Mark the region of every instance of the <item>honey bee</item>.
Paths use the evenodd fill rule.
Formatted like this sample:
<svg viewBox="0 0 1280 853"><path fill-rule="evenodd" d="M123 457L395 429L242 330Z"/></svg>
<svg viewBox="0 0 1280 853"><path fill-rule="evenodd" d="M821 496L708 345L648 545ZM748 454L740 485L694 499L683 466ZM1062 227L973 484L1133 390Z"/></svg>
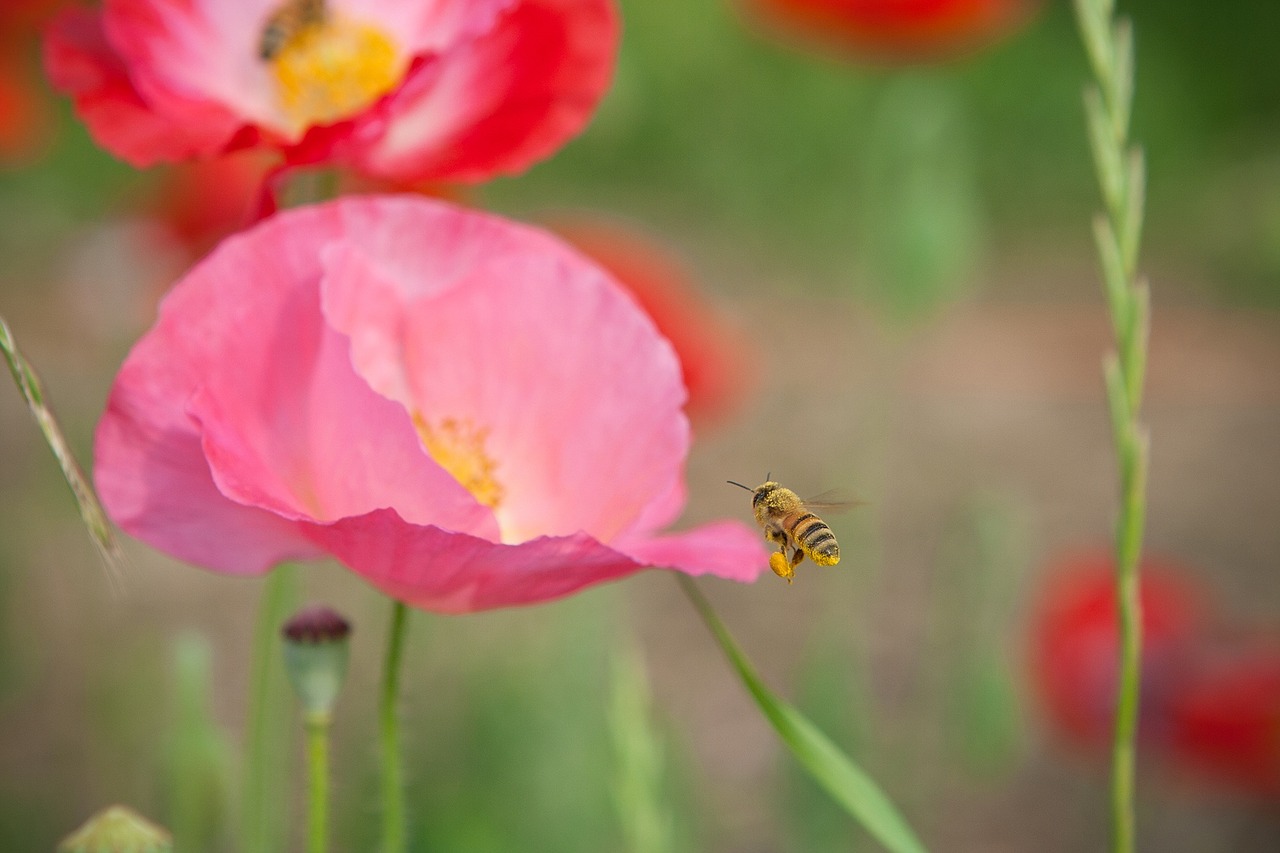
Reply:
<svg viewBox="0 0 1280 853"><path fill-rule="evenodd" d="M735 481L727 482L753 492L752 505L754 514L767 540L779 546L779 551L770 555L769 564L774 573L792 583L795 568L806 556L820 566L835 566L840 560L839 546L829 526L810 509L815 507L837 510L846 509L857 502L844 500L828 500L826 495L810 500L803 500L794 492L767 478L765 482L753 489Z"/></svg>
<svg viewBox="0 0 1280 853"><path fill-rule="evenodd" d="M291 38L306 28L320 25L326 21L327 13L325 0L286 0L267 19L260 36L259 45L259 57L264 61L271 61L276 57Z"/></svg>

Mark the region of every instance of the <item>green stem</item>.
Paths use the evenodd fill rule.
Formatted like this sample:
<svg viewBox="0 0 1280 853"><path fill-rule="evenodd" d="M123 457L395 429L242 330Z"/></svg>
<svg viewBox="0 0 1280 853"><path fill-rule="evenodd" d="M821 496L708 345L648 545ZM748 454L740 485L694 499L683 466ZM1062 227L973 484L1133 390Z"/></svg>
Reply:
<svg viewBox="0 0 1280 853"><path fill-rule="evenodd" d="M924 853L925 848L893 804L870 776L863 771L824 734L796 709L775 695L763 682L692 579L677 572L676 580L719 644L734 669L767 720L798 762L838 804L888 850L894 853Z"/></svg>
<svg viewBox="0 0 1280 853"><path fill-rule="evenodd" d="M284 813L279 804L284 794L285 765L288 759L288 746L294 723L288 711L289 696L278 633L281 625L293 609L297 595L295 566L281 565L271 572L265 580L254 637L241 816L241 850L245 853L275 853L286 846Z"/></svg>
<svg viewBox="0 0 1280 853"><path fill-rule="evenodd" d="M4 318L0 316L0 350L18 389L56 459L77 503L81 517L106 568L113 591L122 592L126 561L96 494L75 458L56 418L47 404L44 390L38 375L19 349L11 331Z"/></svg>
<svg viewBox="0 0 1280 853"><path fill-rule="evenodd" d="M309 811L307 852L312 853L327 853L327 805L329 782L328 738L330 725L330 714L308 714L306 722L309 778Z"/></svg>
<svg viewBox="0 0 1280 853"><path fill-rule="evenodd" d="M408 608L401 601L394 601L387 642L380 710L380 738L382 757L382 784L383 818L382 853L405 853L407 846L403 782L400 755L400 740L398 716L399 676L407 623Z"/></svg>

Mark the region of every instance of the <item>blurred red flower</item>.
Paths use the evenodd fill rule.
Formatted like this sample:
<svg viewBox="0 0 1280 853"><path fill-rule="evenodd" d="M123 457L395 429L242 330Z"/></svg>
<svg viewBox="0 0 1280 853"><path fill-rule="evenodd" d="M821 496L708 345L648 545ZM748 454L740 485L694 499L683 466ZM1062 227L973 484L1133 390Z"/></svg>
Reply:
<svg viewBox="0 0 1280 853"><path fill-rule="evenodd" d="M150 211L182 247L194 257L203 256L224 237L251 224L262 201L265 181L273 168L273 160L257 151L235 153L213 159L176 164L165 171Z"/></svg>
<svg viewBox="0 0 1280 853"><path fill-rule="evenodd" d="M1270 797L1280 794L1280 637L1239 639L1236 627L1216 621L1208 590L1193 582L1183 570L1168 561L1147 559L1140 570L1144 633L1139 736L1144 746L1199 779ZM1079 553L1056 562L1034 615L1031 657L1033 683L1051 724L1074 743L1100 752L1110 747L1117 683L1119 644L1113 558L1105 551Z"/></svg>
<svg viewBox="0 0 1280 853"><path fill-rule="evenodd" d="M1052 723L1071 739L1085 746L1104 747L1110 744L1117 687L1119 638L1113 558L1103 550L1073 555L1056 562L1033 619L1032 660L1034 683ZM1140 736L1150 739L1169 729L1170 703L1189 667L1208 620L1204 593L1170 564L1148 559L1142 565L1140 598L1143 610L1143 656Z"/></svg>
<svg viewBox="0 0 1280 853"><path fill-rule="evenodd" d="M61 0L5 0L0 6L0 165L28 160L42 150L50 137L53 124L48 95L40 81L32 47L40 23Z"/></svg>
<svg viewBox="0 0 1280 853"><path fill-rule="evenodd" d="M694 277L672 250L638 229L596 218L580 217L553 222L551 227L579 250L600 264L630 291L677 351L689 397L685 409L695 425L704 426L724 421L740 409L750 391L756 373L744 333L732 324L717 306L698 290Z"/></svg>
<svg viewBox="0 0 1280 853"><path fill-rule="evenodd" d="M1280 795L1280 641L1273 641L1245 650L1236 650L1218 660L1202 662L1177 694L1172 710L1171 745L1177 757L1190 770L1245 790L1272 797Z"/></svg>
<svg viewBox="0 0 1280 853"><path fill-rule="evenodd" d="M990 44L1013 30L1027 19L1039 4L1034 0L745 0L754 16L771 29L791 30L827 41L855 56L872 59L912 62L949 58Z"/></svg>

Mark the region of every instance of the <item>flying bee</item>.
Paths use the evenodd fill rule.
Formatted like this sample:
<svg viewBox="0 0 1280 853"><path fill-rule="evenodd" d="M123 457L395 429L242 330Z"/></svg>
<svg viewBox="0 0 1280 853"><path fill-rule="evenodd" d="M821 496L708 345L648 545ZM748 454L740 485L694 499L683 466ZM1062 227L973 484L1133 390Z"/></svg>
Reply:
<svg viewBox="0 0 1280 853"><path fill-rule="evenodd" d="M325 0L287 0L266 19L259 41L259 57L264 61L271 61L277 56L290 39L305 29L323 24L327 16Z"/></svg>
<svg viewBox="0 0 1280 853"><path fill-rule="evenodd" d="M820 566L835 566L840 558L838 543L829 526L810 509L815 508L839 511L854 505L857 501L829 500L826 494L811 500L803 500L794 492L767 478L765 482L753 489L735 481L727 481L753 493L752 506L755 517L767 540L779 546L779 551L770 555L769 566L779 576L792 583L795 568L806 556Z"/></svg>

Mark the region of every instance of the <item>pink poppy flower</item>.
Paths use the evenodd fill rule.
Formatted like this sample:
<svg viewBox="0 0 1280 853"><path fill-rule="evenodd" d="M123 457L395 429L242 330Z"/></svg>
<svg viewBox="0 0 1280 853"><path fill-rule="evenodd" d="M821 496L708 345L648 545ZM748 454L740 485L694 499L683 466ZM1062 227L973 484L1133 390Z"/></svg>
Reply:
<svg viewBox="0 0 1280 853"><path fill-rule="evenodd" d="M549 154L582 129L610 80L619 27L613 0L145 0L105 0L101 11L78 9L62 13L49 28L45 46L46 66L55 85L72 96L79 114L99 143L135 166L213 155L243 147L266 146L281 150L290 164L332 162L388 179L473 181L520 171Z"/></svg>
<svg viewBox="0 0 1280 853"><path fill-rule="evenodd" d="M793 30L843 48L853 55L890 61L917 62L949 57L992 43L1024 22L1039 4L1036 0L744 0L764 25L771 29Z"/></svg>
<svg viewBox="0 0 1280 853"><path fill-rule="evenodd" d="M96 437L96 482L110 514L124 530L181 559L224 572L255 575L282 560L331 555L390 595L426 610L461 612L544 601L656 565L743 581L754 580L767 564L758 535L743 523L723 520L672 535L655 532L678 517L685 499L683 467L690 439L678 362L672 348L629 296L601 270L544 232L420 197L354 197L282 213L220 245L169 293L154 327L138 342L120 371Z"/></svg>

